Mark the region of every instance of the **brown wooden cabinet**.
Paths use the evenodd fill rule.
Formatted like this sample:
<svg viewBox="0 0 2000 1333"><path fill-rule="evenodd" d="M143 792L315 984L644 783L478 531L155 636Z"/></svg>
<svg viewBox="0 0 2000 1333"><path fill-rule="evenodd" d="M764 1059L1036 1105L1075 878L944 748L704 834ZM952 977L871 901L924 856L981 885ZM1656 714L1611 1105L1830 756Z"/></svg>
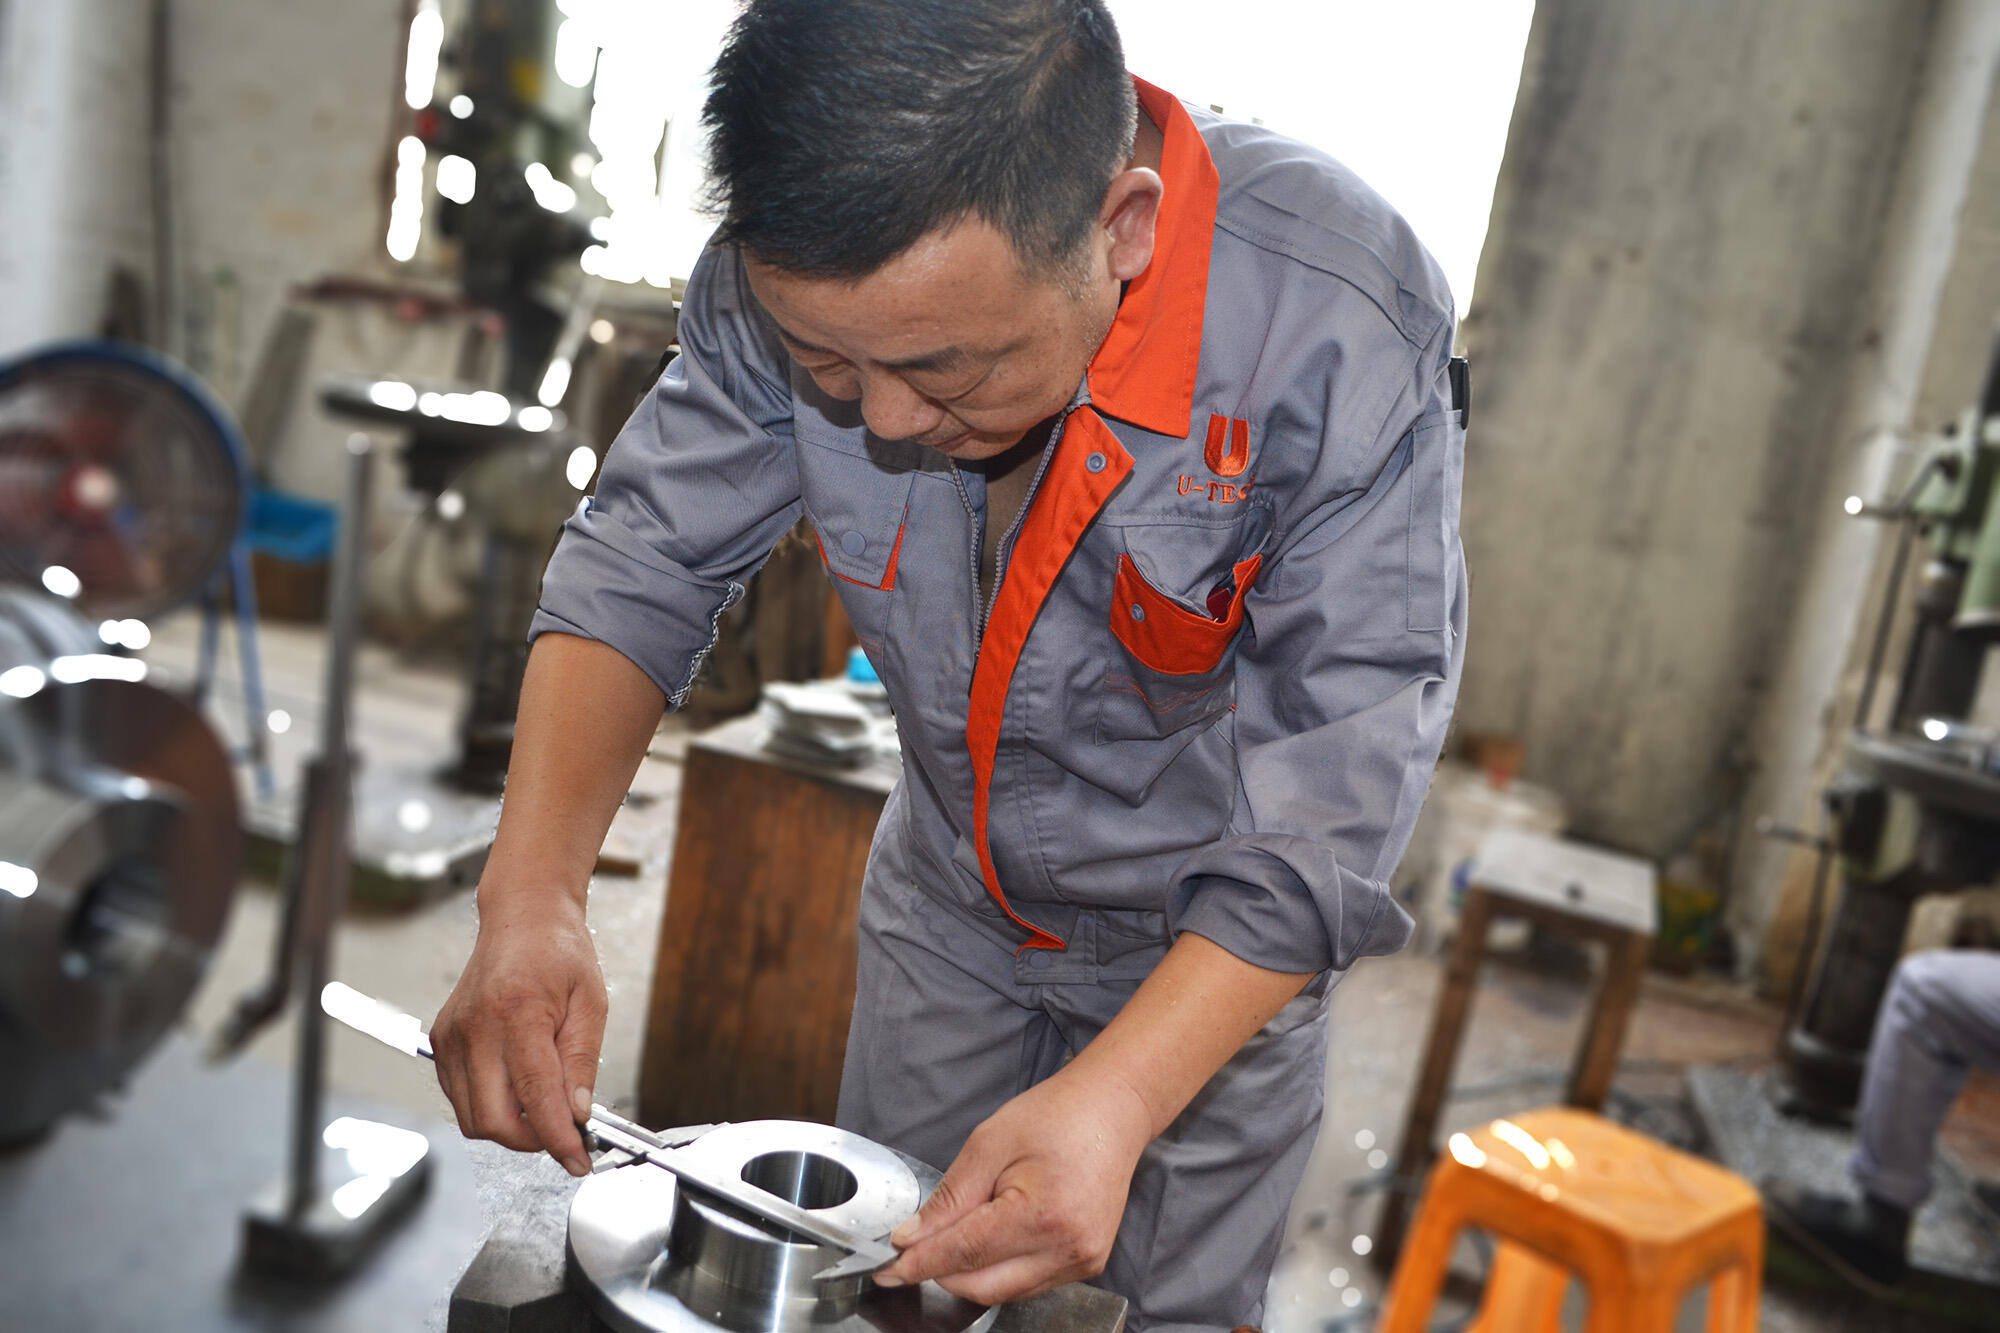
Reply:
<svg viewBox="0 0 2000 1333"><path fill-rule="evenodd" d="M825 769L774 756L762 748L768 727L754 714L706 731L688 745L678 824L641 1060L640 1119L655 1126L779 1117L832 1122L855 987L857 919L861 885L872 834L897 773L891 763L850 770Z"/></svg>

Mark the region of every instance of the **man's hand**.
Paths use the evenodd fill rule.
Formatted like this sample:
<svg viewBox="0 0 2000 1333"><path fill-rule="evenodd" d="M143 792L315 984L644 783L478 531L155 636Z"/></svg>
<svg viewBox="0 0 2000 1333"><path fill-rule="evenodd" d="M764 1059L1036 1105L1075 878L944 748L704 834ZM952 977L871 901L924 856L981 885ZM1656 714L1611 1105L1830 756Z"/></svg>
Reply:
<svg viewBox="0 0 2000 1333"><path fill-rule="evenodd" d="M1020 1299L1100 1273L1109 1256L1138 1159L1153 1135L1149 1110L1137 1093L1120 1079L1079 1073L1073 1064L1008 1102L975 1130L931 1197L891 1238L905 1253L875 1280L889 1287L936 1278L946 1291L985 1305Z"/></svg>
<svg viewBox="0 0 2000 1333"><path fill-rule="evenodd" d="M1215 1072L1313 978L1311 974L1284 974L1248 963L1202 936L1184 932L1110 1024L1049 1079L1006 1103L973 1133L929 1201L890 1237L905 1252L875 1279L888 1287L931 1279L952 1293L985 1304L1021 1299L1101 1272L1110 1256L1136 1165L1147 1144L1167 1127Z"/></svg>
<svg viewBox="0 0 2000 1333"><path fill-rule="evenodd" d="M520 1151L546 1150L576 1176L588 1175L589 1160L577 1123L588 1117L606 1016L607 994L581 905L564 894L544 894L529 900L514 900L502 911L483 906L480 933L468 964L435 1021L431 1033L438 1079L467 1137L490 1139Z"/></svg>

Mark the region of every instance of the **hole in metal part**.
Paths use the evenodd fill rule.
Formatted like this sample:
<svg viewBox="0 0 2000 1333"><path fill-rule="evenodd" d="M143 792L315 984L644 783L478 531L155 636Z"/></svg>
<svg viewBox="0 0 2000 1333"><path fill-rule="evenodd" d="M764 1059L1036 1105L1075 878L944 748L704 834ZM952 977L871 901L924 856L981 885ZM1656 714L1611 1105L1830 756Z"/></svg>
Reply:
<svg viewBox="0 0 2000 1333"><path fill-rule="evenodd" d="M68 922L62 943L61 967L66 977L135 973L152 957L165 933L169 915L168 886L161 868L137 858L121 858L107 867L84 888Z"/></svg>
<svg viewBox="0 0 2000 1333"><path fill-rule="evenodd" d="M744 1181L810 1211L836 1207L852 1199L858 1191L858 1181L854 1174L833 1158L806 1152L787 1151L763 1154L746 1162L740 1174Z"/></svg>

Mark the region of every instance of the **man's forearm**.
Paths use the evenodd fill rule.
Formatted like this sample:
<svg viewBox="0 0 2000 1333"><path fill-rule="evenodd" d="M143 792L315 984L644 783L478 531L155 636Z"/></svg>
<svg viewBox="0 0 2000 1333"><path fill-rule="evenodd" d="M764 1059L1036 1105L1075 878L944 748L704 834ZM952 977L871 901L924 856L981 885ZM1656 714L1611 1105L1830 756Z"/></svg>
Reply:
<svg viewBox="0 0 2000 1333"><path fill-rule="evenodd" d="M664 708L664 695L636 665L605 643L551 632L536 639L526 667L503 808L493 849L478 892L482 911L538 893L560 891L581 904L595 858Z"/></svg>
<svg viewBox="0 0 2000 1333"><path fill-rule="evenodd" d="M1183 933L1113 1021L1071 1063L1066 1072L1076 1077L1106 1080L1129 1089L1146 1108L1149 1139L1164 1131L1215 1073L1315 975L1276 972L1248 963L1202 936Z"/></svg>

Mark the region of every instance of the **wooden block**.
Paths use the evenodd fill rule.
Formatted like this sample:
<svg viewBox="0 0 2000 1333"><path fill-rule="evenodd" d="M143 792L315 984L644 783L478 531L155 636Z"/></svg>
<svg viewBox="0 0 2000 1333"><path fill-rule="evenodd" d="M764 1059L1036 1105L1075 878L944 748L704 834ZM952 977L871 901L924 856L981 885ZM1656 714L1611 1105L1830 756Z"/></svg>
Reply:
<svg viewBox="0 0 2000 1333"><path fill-rule="evenodd" d="M887 787L772 760L747 744L725 747L698 741L688 749L679 818L641 1066L640 1119L655 1126L776 1117L832 1121L855 985L855 946L861 882Z"/></svg>

